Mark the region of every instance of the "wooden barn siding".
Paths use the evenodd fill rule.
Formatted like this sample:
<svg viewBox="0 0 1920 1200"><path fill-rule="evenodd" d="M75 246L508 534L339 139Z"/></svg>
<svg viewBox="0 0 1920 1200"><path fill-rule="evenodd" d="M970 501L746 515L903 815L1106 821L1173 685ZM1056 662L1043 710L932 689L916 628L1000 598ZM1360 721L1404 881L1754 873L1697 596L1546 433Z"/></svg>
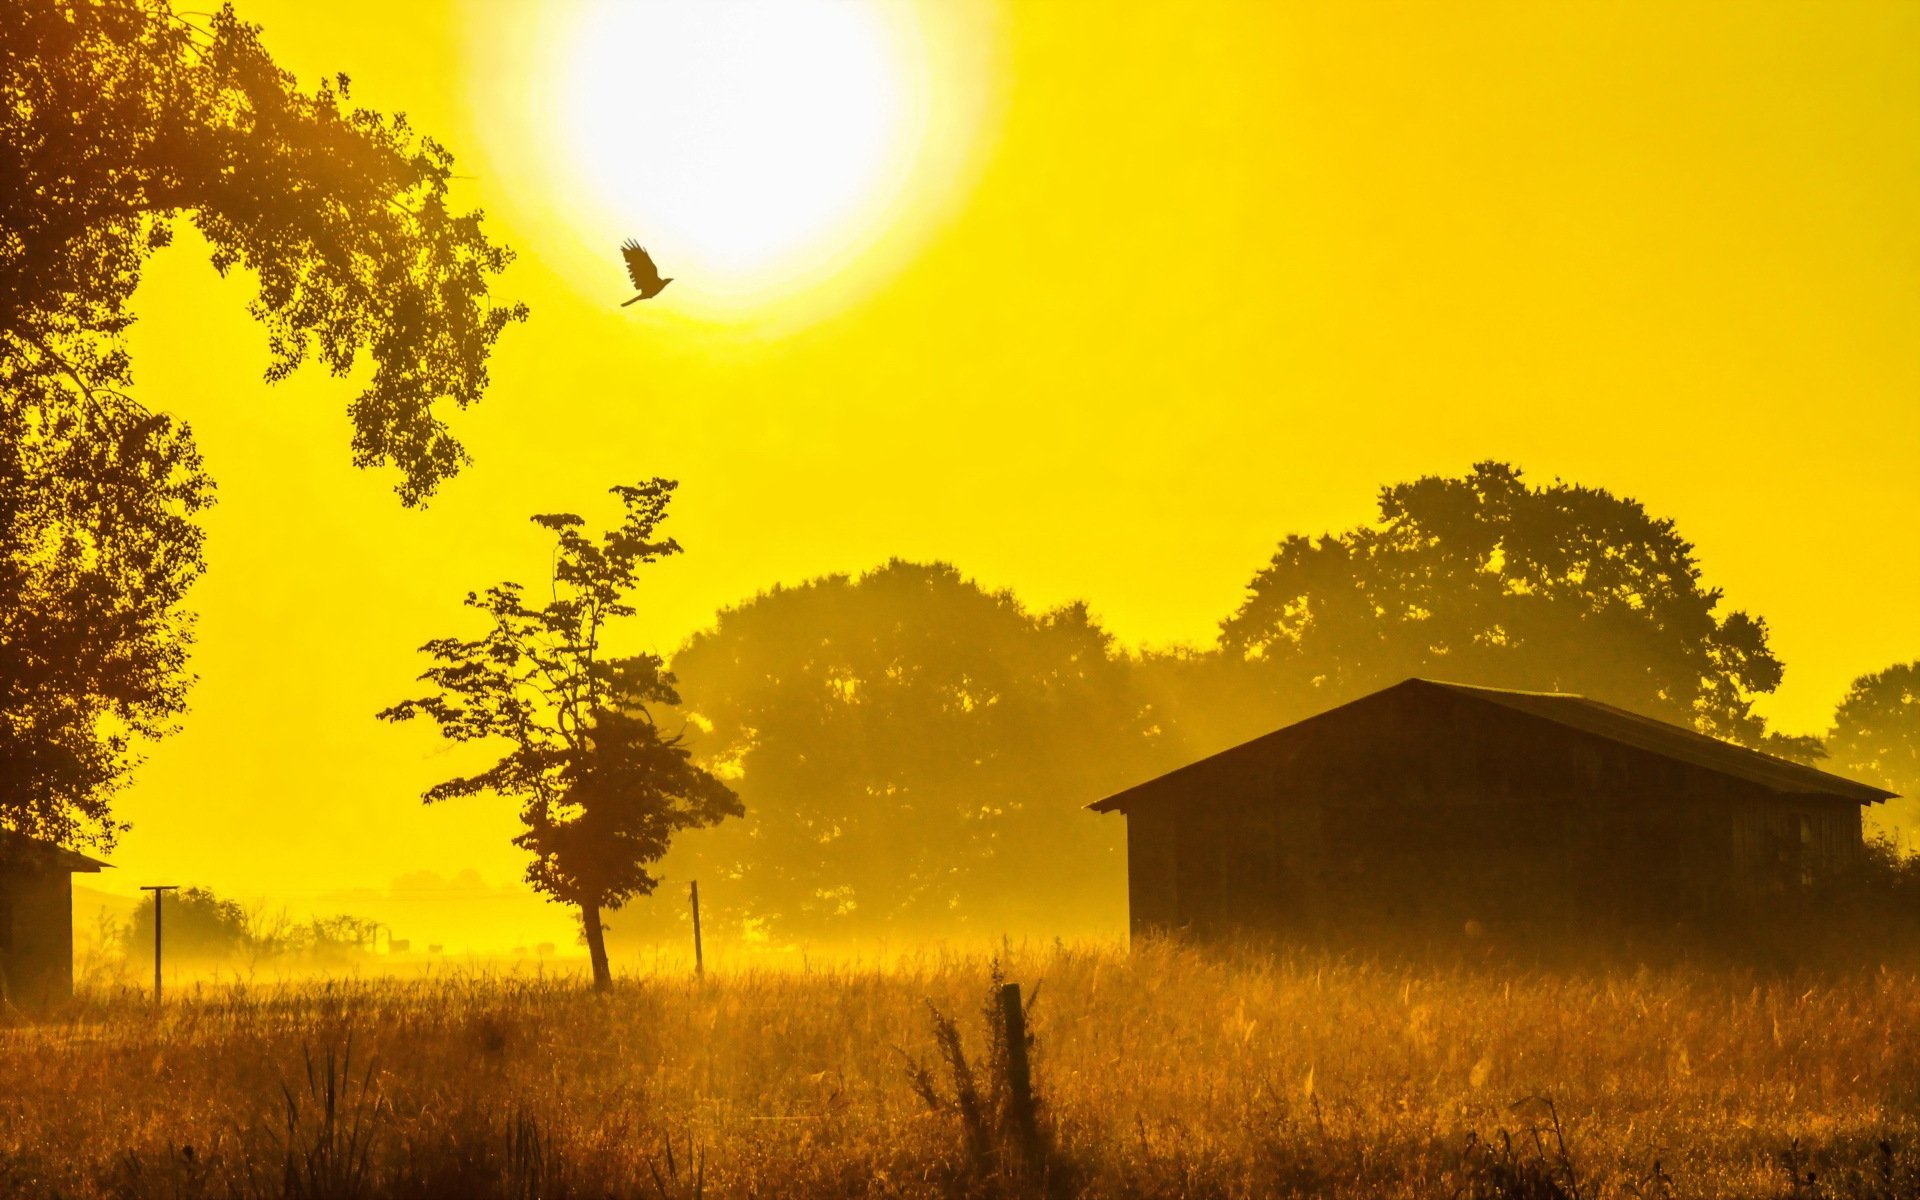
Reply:
<svg viewBox="0 0 1920 1200"><path fill-rule="evenodd" d="M1177 811L1166 803L1153 803L1140 806L1127 814L1127 858L1131 929L1137 934L1174 929L1180 926L1177 840L1179 827Z"/></svg>
<svg viewBox="0 0 1920 1200"><path fill-rule="evenodd" d="M1819 878L1857 863L1864 850L1861 806L1853 801L1830 797L1769 794L1735 806L1731 817L1733 854L1749 891L1774 892L1793 886L1808 873ZM1803 841L1799 824L1805 819L1811 839Z"/></svg>
<svg viewBox="0 0 1920 1200"><path fill-rule="evenodd" d="M1816 871L1834 870L1859 852L1859 805L1827 797L1787 797L1708 771L1504 710L1413 695L1371 710L1337 712L1276 739L1267 752L1187 770L1128 814L1134 930L1177 927L1203 933L1250 929L1321 934L1333 925L1458 931L1468 919L1494 927L1570 926L1584 919L1680 920L1720 901L1775 887L1781 839L1798 837L1798 816L1808 816L1814 836L1808 850Z"/></svg>
<svg viewBox="0 0 1920 1200"><path fill-rule="evenodd" d="M42 1005L71 996L73 951L71 875L63 868L38 869L16 866L0 868L0 887L6 894L0 901L0 917L7 925L0 933L0 972L4 972L6 992L11 1002L24 1006Z"/></svg>

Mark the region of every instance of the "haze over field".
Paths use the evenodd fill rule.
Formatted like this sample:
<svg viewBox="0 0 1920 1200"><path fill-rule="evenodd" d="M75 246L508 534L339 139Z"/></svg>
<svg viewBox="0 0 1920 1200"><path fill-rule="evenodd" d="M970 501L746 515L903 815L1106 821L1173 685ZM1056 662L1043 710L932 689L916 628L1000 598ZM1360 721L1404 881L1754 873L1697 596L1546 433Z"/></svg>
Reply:
<svg viewBox="0 0 1920 1200"><path fill-rule="evenodd" d="M455 195L521 256L496 286L534 314L501 338L486 399L457 421L476 462L421 511L402 510L379 475L349 466L343 383L310 370L269 391L249 279L215 276L195 235L162 252L139 290L132 353L142 399L192 422L220 491L210 515L191 713L136 777L105 889L181 881L288 908L413 914L415 938L486 950L573 940L574 916L525 892L510 807L478 799L425 808L418 793L467 762L423 729L375 723L420 669L414 648L449 628L464 590L543 571L549 544L525 515L567 509L607 523L606 484L645 473L682 479L670 530L689 550L644 579L637 649L665 654L762 589L903 558L944 561L1041 611L1079 598L1127 646L1210 642L1283 535L1350 528L1373 515L1379 486L1495 458L1637 498L1697 543L1707 585L1769 622L1786 681L1759 705L1779 731L1822 733L1850 679L1919 654L1910 514L1920 505L1915 202L1920 199L1920 12L1909 5L1395 9L1140 5L1120 24L1103 4L852 4L798 32L715 33L651 6L248 2L242 13L304 84L345 69L358 103L408 116L457 152ZM638 235L677 281L657 302L627 310L616 247ZM605 46L661 67L658 81L617 74Z"/></svg>
<svg viewBox="0 0 1920 1200"><path fill-rule="evenodd" d="M1900 0L1820 6L1626 0L1608 6L1097 0L222 0L7 0L0 24L0 1195L11 1198L966 1197L970 1200L1438 1196L1467 1200L1891 1200L1920 1190L1920 541L1920 356L1920 10Z"/></svg>

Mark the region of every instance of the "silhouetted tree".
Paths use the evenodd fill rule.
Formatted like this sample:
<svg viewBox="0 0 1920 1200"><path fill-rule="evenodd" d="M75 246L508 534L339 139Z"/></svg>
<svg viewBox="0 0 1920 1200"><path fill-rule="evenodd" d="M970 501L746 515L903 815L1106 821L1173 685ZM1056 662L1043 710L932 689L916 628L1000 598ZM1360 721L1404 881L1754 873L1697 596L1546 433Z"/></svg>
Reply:
<svg viewBox="0 0 1920 1200"><path fill-rule="evenodd" d="M201 569L201 534L192 518L212 497L187 424L146 410L131 395L130 302L148 256L169 243L176 219L189 218L212 246L216 271L245 267L260 281L250 312L267 329L272 382L314 356L343 376L363 351L373 360L371 380L351 405L355 463L398 466L402 501L417 504L466 459L434 408L478 400L495 337L525 309L490 305L486 285L510 257L482 234L479 214L449 210L450 155L399 119L349 107L346 76L303 93L227 6L196 26L162 0L13 0L0 23L0 556L0 823L43 836L111 843L110 792L125 781L136 740L165 733L184 705L189 621L177 606Z"/></svg>
<svg viewBox="0 0 1920 1200"><path fill-rule="evenodd" d="M1136 688L1151 701L1168 736L1168 751L1176 764L1193 761L1258 736L1315 711L1315 697L1285 697L1275 689L1274 682L1246 660L1225 654L1219 647L1175 646L1143 649L1134 656L1132 675Z"/></svg>
<svg viewBox="0 0 1920 1200"><path fill-rule="evenodd" d="M1920 661L1893 666L1856 678L1837 707L1833 727L1826 744L1834 768L1901 794L1901 799L1888 804L1888 823L1912 830L1920 825Z"/></svg>
<svg viewBox="0 0 1920 1200"><path fill-rule="evenodd" d="M1127 663L1080 604L1036 615L1006 592L987 592L947 565L895 561L858 578L836 575L773 590L719 614L714 627L695 636L673 659L705 762L734 782L748 802L748 820L681 846L669 862L678 875L716 880L701 896L714 911L775 936L871 933L894 926L997 933L1025 921L1057 930L1117 911L1124 898L1113 825L1093 819L1081 806L1164 766L1153 716L1130 687Z"/></svg>
<svg viewBox="0 0 1920 1200"><path fill-rule="evenodd" d="M1428 477L1382 489L1378 522L1320 538L1289 537L1251 583L1248 599L1222 626L1220 670L1247 669L1267 698L1232 734L1249 736L1412 675L1488 685L1575 692L1721 737L1758 745L1764 724L1750 709L1754 695L1774 690L1783 675L1760 619L1720 609L1721 592L1702 586L1693 546L1666 520L1604 490L1560 483L1533 488L1512 465L1483 461L1463 478Z"/></svg>
<svg viewBox="0 0 1920 1200"><path fill-rule="evenodd" d="M128 780L138 739L162 736L185 705L190 618L180 604L201 570L201 532L192 517L211 501L211 485L183 425L118 403L76 404L43 379L0 379L0 825L57 842L110 842L120 826L111 816L111 798Z"/></svg>
<svg viewBox="0 0 1920 1200"><path fill-rule="evenodd" d="M343 377L363 350L374 360L373 377L351 406L356 464L398 466L403 500L418 503L466 460L434 406L444 400L463 407L481 398L492 342L525 308L491 305L487 282L511 257L482 234L480 215L448 208L452 155L399 118L347 107L349 80L341 74L308 95L265 52L253 27L224 5L198 28L161 0L15 0L0 30L0 305L0 332L18 369L57 373L88 393L127 387L131 378L123 334L133 320L128 304L148 255L169 242L174 220L187 215L213 247L216 270L245 266L261 283L250 313L267 328L273 381L315 356Z"/></svg>
<svg viewBox="0 0 1920 1200"><path fill-rule="evenodd" d="M466 598L465 604L485 614L492 626L476 639L442 638L421 648L436 663L420 677L439 691L388 708L378 715L393 722L429 716L449 740L506 742L509 751L486 771L443 781L424 793L427 803L488 792L517 800L525 829L514 842L534 856L526 878L539 892L579 908L597 988L611 985L601 913L652 891L659 881L646 868L662 856L675 833L742 814L740 802L724 784L693 761L679 738L661 733L650 708L678 703L673 677L655 656L607 658L602 641L608 623L635 613L626 600L640 567L679 552L677 542L656 538L675 484L657 479L612 490L626 508L623 522L596 542L579 532L583 519L573 514L539 515L532 520L556 535L550 601L531 608L518 584L506 582Z"/></svg>

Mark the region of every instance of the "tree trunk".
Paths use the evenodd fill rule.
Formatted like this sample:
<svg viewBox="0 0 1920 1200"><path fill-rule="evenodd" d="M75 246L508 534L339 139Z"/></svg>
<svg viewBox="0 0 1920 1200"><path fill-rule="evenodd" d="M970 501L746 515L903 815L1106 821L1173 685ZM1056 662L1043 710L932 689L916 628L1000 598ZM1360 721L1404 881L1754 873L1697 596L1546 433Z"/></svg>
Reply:
<svg viewBox="0 0 1920 1200"><path fill-rule="evenodd" d="M600 907L597 903L586 902L581 905L583 925L591 960L593 983L596 990L607 990L611 988L611 976L604 941L604 930L601 922Z"/></svg>

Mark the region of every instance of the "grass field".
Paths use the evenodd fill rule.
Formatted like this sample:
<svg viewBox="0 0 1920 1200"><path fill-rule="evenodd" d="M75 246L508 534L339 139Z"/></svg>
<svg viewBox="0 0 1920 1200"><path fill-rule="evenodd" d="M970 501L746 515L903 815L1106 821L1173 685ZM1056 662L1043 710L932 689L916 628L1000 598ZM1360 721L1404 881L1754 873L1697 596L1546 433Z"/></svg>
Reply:
<svg viewBox="0 0 1920 1200"><path fill-rule="evenodd" d="M998 1069L983 1009L992 969L987 959L959 956L888 965L626 980L606 996L564 979L480 975L436 980L203 988L154 1013L138 993L91 996L57 1017L0 1030L0 1194L28 1196L770 1196L1063 1195L1110 1196L1895 1196L1920 1194L1920 978L1909 972L1761 976L1730 968L1663 968L1611 976L1466 967L1389 967L1325 958L1053 946L1007 953L1003 969L1028 989L1041 1136L1031 1147L997 1122ZM935 1010L954 1020L972 1089L936 1036Z"/></svg>

